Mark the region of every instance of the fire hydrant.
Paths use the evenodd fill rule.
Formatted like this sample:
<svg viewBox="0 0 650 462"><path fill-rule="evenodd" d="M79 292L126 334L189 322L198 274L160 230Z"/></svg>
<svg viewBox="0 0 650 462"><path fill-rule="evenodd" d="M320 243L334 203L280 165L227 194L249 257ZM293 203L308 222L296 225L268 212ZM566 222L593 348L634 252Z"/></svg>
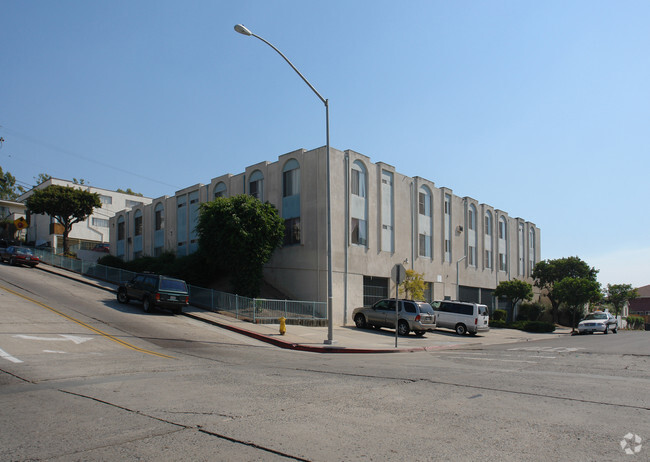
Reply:
<svg viewBox="0 0 650 462"><path fill-rule="evenodd" d="M279 319L280 323L279 332L281 335L285 335L286 331L286 322L285 324L286 318L284 317L280 317Z"/></svg>

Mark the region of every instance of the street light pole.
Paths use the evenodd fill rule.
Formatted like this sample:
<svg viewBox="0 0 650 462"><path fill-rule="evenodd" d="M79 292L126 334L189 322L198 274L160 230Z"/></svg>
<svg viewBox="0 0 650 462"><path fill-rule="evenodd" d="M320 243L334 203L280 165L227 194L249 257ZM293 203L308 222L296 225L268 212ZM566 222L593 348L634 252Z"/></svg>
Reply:
<svg viewBox="0 0 650 462"><path fill-rule="evenodd" d="M327 314L328 318L328 338L323 342L326 344L331 344L335 343L333 336L333 314L332 303L333 297L332 268L332 243L331 220L331 204L330 181L330 146L329 123L329 108L328 99L323 98L321 95L284 54L268 41L261 37L253 33L243 25L239 24L234 26L235 31L243 35L252 36L260 40L269 46L279 54L303 80L322 102L325 106L326 112L326 155L327 211L327 246L328 286Z"/></svg>

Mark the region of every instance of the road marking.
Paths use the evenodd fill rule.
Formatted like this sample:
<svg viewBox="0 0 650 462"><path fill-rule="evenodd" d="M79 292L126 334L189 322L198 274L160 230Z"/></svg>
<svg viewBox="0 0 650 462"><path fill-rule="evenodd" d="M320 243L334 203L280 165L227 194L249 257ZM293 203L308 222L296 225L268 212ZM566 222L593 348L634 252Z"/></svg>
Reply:
<svg viewBox="0 0 650 462"><path fill-rule="evenodd" d="M522 347L518 348L512 348L507 351L538 351L551 353L572 352L581 350L585 350L587 348L577 347L535 347Z"/></svg>
<svg viewBox="0 0 650 462"><path fill-rule="evenodd" d="M475 357L471 357L455 356L455 358L460 359L466 359L482 361L499 361L503 362L522 363L536 364L539 362L537 361L515 360L514 360L495 358L487 358L485 357L481 358Z"/></svg>
<svg viewBox="0 0 650 462"><path fill-rule="evenodd" d="M1 349L0 350L0 357L9 360L10 362L17 363L22 363L23 361L18 359L14 357L8 353Z"/></svg>
<svg viewBox="0 0 650 462"><path fill-rule="evenodd" d="M93 339L92 338L86 337L81 337L62 334L58 334L63 338L51 337L41 337L26 335L15 335L12 337L30 340L51 341L71 341L76 344L80 344Z"/></svg>
<svg viewBox="0 0 650 462"><path fill-rule="evenodd" d="M66 354L68 353L64 351L50 350L43 350L44 353L64 354Z"/></svg>
<svg viewBox="0 0 650 462"><path fill-rule="evenodd" d="M129 349L151 355L168 359L176 359L174 357L148 350L138 347L111 335L87 324L51 307L31 298L0 285L0 289L4 290L14 295L31 302L54 313L88 329L107 339L119 344Z"/></svg>

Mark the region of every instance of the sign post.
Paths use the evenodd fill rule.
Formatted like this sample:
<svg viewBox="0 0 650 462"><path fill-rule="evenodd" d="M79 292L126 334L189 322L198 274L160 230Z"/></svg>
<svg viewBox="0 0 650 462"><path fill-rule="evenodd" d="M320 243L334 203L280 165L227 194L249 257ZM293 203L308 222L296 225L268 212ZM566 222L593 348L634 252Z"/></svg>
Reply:
<svg viewBox="0 0 650 462"><path fill-rule="evenodd" d="M406 276L406 272L405 267L401 264L396 264L393 268L391 275L396 287L395 298L395 348L399 347L398 346L398 335L399 323L398 325L399 317L399 285L405 280Z"/></svg>

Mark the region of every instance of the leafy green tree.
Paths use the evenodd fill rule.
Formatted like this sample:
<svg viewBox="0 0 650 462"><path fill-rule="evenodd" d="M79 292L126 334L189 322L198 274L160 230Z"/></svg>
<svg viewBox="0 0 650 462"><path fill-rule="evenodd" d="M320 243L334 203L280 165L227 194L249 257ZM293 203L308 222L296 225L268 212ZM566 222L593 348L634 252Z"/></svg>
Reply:
<svg viewBox="0 0 650 462"><path fill-rule="evenodd" d="M615 317L620 314L622 309L627 302L638 297L637 289L633 288L631 284L613 284L615 285L608 284L606 291L606 301L613 306Z"/></svg>
<svg viewBox="0 0 650 462"><path fill-rule="evenodd" d="M199 219L196 229L199 235L199 249L215 266L215 270L229 272L235 293L253 298L258 295L263 277L263 267L270 259L274 250L282 245L284 237L284 220L280 217L276 208L271 203L264 203L248 195L238 195L227 198L217 198L213 201L201 204Z"/></svg>
<svg viewBox="0 0 650 462"><path fill-rule="evenodd" d="M101 207L101 202L98 194L79 189L57 185L51 185L43 189L34 190L32 195L28 197L25 203L27 208L31 213L40 214L44 213L52 217L63 226L63 242L64 254L69 254L69 248L68 237L73 225L84 220L92 213L95 208Z"/></svg>
<svg viewBox="0 0 650 462"><path fill-rule="evenodd" d="M39 185L50 179L52 177L48 174L44 173L39 173L38 176L34 177L35 184L38 186Z"/></svg>
<svg viewBox="0 0 650 462"><path fill-rule="evenodd" d="M554 294L556 298L568 308L572 315L573 322L572 329L576 327L576 318L580 318L584 311L584 307L587 303L599 301L602 297L600 285L597 281L585 278L566 277L554 284Z"/></svg>
<svg viewBox="0 0 650 462"><path fill-rule="evenodd" d="M143 194L132 191L131 188L127 188L126 190L121 190L123 189L119 188L115 191L119 193L127 194L140 197L143 197Z"/></svg>
<svg viewBox="0 0 650 462"><path fill-rule="evenodd" d="M555 284L567 277L572 278L584 278L595 282L597 276L598 270L594 268L590 268L587 263L577 257L572 257L550 260L545 260L536 264L533 270L532 276L535 281L534 285L539 288L546 291L546 295L551 302L552 308L553 322L557 324L559 317L559 309L560 301L555 291Z"/></svg>
<svg viewBox="0 0 650 462"><path fill-rule="evenodd" d="M20 195L25 192L24 188L20 186L16 186L16 180L14 176L9 172L4 172L0 166L0 199L9 200L14 200Z"/></svg>
<svg viewBox="0 0 650 462"><path fill-rule="evenodd" d="M509 281L503 281L499 283L494 292L495 297L503 297L507 299L511 302L513 309L519 301L525 300L527 301L532 300L533 296L532 285L524 281L516 279Z"/></svg>
<svg viewBox="0 0 650 462"><path fill-rule="evenodd" d="M404 294L405 298L416 300L424 300L424 296L425 282L424 284L423 274L407 268L405 280L400 285L399 290L400 294Z"/></svg>

